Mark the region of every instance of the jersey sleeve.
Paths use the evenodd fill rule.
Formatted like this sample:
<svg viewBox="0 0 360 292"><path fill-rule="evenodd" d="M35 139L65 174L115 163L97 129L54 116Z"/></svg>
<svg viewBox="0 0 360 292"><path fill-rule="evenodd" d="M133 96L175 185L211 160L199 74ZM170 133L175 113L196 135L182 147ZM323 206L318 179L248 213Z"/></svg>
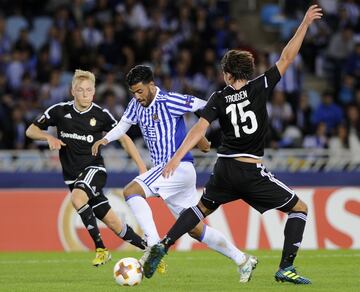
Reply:
<svg viewBox="0 0 360 292"><path fill-rule="evenodd" d="M110 131L106 134L104 138L109 142L111 142L121 138L127 132L131 126L131 123L129 123L122 117L118 124Z"/></svg>
<svg viewBox="0 0 360 292"><path fill-rule="evenodd" d="M56 105L52 105L54 106L49 107L43 114L34 121L33 120L33 124L43 130L47 130L49 126L56 126L57 124L57 119L59 107Z"/></svg>
<svg viewBox="0 0 360 292"><path fill-rule="evenodd" d="M122 119L128 123L132 124L134 125L138 123L137 110L137 103L134 97L129 103L122 117Z"/></svg>
<svg viewBox="0 0 360 292"><path fill-rule="evenodd" d="M107 109L103 109L103 111L105 114L105 122L104 131L108 132L112 129L117 125L117 121L113 116Z"/></svg>
<svg viewBox="0 0 360 292"><path fill-rule="evenodd" d="M206 101L200 99L194 96L190 95L184 95L177 93L170 92L167 96L167 107L169 111L172 116L177 117L181 116L188 112L195 112L202 108L206 105Z"/></svg>
<svg viewBox="0 0 360 292"><path fill-rule="evenodd" d="M203 109L201 113L201 117L205 119L210 123L217 119L218 118L219 108L218 104L216 102L216 98L217 94L215 93L213 93L206 105L204 109Z"/></svg>
<svg viewBox="0 0 360 292"><path fill-rule="evenodd" d="M280 72L279 71L276 65L274 65L264 73L264 87L269 90L272 90L280 80L281 78Z"/></svg>
<svg viewBox="0 0 360 292"><path fill-rule="evenodd" d="M270 93L279 81L280 81L281 77L280 73L276 65L274 65L263 74L250 81L250 82L255 88L257 92L266 92Z"/></svg>

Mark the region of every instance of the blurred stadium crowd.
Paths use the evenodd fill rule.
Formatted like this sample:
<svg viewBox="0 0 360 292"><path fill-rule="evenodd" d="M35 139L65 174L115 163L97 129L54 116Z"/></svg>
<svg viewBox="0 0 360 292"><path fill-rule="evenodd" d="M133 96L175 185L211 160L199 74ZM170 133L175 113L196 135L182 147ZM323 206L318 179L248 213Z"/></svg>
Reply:
<svg viewBox="0 0 360 292"><path fill-rule="evenodd" d="M166 90L190 94L207 99L212 92L224 86L218 62L225 51L234 48L249 50L254 54L257 66L257 74L261 74L276 61L284 45L292 35L307 8L313 1L288 0L284 1L270 1L258 7L259 12L253 15L260 18L264 31L276 31L276 38L273 45L266 48L248 42L244 36L246 28L238 25L238 20L242 16L230 17L232 1L192 0L79 0L27 1L5 0L0 2L0 149L23 149L39 147L26 139L24 130L43 110L55 103L71 99L69 91L72 75L75 69L91 70L97 76L97 89L95 102L107 108L119 119L131 97L123 80L127 71L136 64L147 64L153 68L158 86ZM324 9L324 19L313 24L308 33L299 56L278 85L268 105L270 123L268 147L277 148L323 148L360 150L360 2L356 1L318 0L319 5ZM328 83L322 92L303 86L306 78L323 79ZM218 126L214 123L208 135L213 147L218 146L220 137ZM140 133L135 127L130 134L134 138L140 137ZM192 116L188 116L188 125L192 125L197 120Z"/></svg>

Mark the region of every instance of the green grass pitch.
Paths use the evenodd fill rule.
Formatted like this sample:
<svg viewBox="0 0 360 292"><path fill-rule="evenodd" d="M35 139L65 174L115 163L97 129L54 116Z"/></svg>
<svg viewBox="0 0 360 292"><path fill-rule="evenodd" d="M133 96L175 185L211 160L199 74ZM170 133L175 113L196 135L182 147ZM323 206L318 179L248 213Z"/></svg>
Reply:
<svg viewBox="0 0 360 292"><path fill-rule="evenodd" d="M238 283L238 276L235 265L228 259L214 252L208 251L177 252L171 251L165 258L168 265L168 272L164 275L155 274L152 279L144 279L139 286L131 287L122 287L117 285L112 277L112 270L116 260L124 257L131 256L138 258L143 254L139 252L112 252L113 260L107 264L98 268L91 267L91 261L94 254L90 252L70 253L0 253L0 291L99 291L175 291L270 291L332 291L360 291L360 250L331 250L309 251L304 250L299 252L296 265L300 274L310 278L314 284L306 286L298 286L288 283L278 283L274 281L274 273L279 261L280 251L256 251L250 252L259 257L259 263L253 275L251 282L242 284Z"/></svg>

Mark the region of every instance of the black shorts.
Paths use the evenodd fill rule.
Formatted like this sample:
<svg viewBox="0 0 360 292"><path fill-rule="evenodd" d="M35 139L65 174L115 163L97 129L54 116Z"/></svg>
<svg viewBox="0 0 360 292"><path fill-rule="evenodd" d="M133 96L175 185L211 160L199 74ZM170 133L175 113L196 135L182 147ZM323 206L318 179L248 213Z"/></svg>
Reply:
<svg viewBox="0 0 360 292"><path fill-rule="evenodd" d="M287 212L291 210L299 200L294 191L278 180L269 172L265 168L262 164L247 163L241 162L231 158L219 158L214 167L214 171L206 185L201 199L205 206L214 206L224 204L239 199L243 200L261 213L271 209L278 209L282 211Z"/></svg>
<svg viewBox="0 0 360 292"><path fill-rule="evenodd" d="M102 219L106 214L111 207L110 206L106 197L103 192L103 189L106 183L107 177L106 171L104 167L98 167L92 166L88 167L82 172L80 174L74 183L68 185L71 191L75 188L85 191L89 199L88 203L92 208L95 214L98 219Z"/></svg>

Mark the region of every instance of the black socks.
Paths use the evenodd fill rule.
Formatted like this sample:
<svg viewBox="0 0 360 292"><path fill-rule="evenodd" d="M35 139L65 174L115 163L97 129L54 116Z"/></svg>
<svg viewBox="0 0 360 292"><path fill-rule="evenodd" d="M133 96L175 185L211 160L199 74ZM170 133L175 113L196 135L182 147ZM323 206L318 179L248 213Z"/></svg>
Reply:
<svg viewBox="0 0 360 292"><path fill-rule="evenodd" d="M95 248L105 248L104 244L101 237L98 226L97 225L96 218L91 207L87 203L77 211L81 218L85 227L86 227L95 244ZM146 246L146 242L137 234L134 231L130 226L124 224L122 231L118 234L122 239L143 250L144 250Z"/></svg>
<svg viewBox="0 0 360 292"><path fill-rule="evenodd" d="M171 247L170 246L174 244L176 240L186 233L187 233L193 229L204 217L204 216L200 209L196 206L190 208L185 210L179 217L175 223L161 242L165 245L166 250L167 250Z"/></svg>
<svg viewBox="0 0 360 292"><path fill-rule="evenodd" d="M146 246L147 246L145 241L136 233L134 231L129 225L123 225L123 227L122 231L118 234L122 239L135 246L143 250L144 250Z"/></svg>
<svg viewBox="0 0 360 292"><path fill-rule="evenodd" d="M284 234L285 238L280 266L282 269L292 265L296 256L296 254L301 244L307 217L307 213L297 212L290 212L288 215L288 219L284 230Z"/></svg>
<svg viewBox="0 0 360 292"><path fill-rule="evenodd" d="M105 247L100 234L99 229L97 225L96 218L91 207L87 204L86 204L80 208L77 212L80 216L84 225L87 229L94 242L96 248L105 248Z"/></svg>

